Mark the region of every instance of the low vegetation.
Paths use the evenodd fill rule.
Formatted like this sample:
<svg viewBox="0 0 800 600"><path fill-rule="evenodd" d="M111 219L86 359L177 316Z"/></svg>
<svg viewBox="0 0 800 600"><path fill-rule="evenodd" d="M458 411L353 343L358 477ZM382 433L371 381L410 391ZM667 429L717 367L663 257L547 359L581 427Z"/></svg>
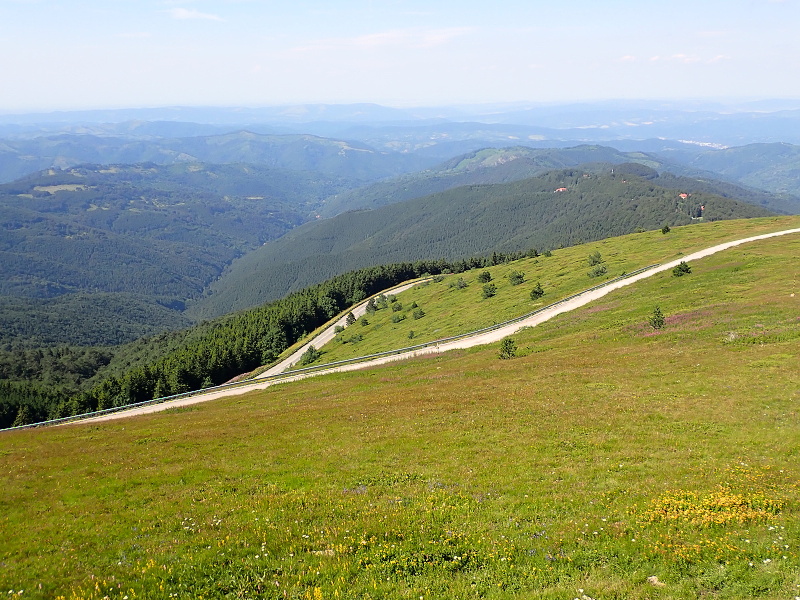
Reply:
<svg viewBox="0 0 800 600"><path fill-rule="evenodd" d="M405 309L415 304L434 317L425 321L393 321L390 310L378 310L369 315L368 323L359 327L363 339L357 344L344 344L333 342L321 348L316 364L348 359L432 341L491 326L533 311L615 277L658 262L664 262L728 239L755 235L767 227L779 225L772 230L796 226L800 219L786 218L711 223L675 228L669 236L662 236L658 230L625 236L591 244L555 250L544 255L448 275L410 289L397 296L397 300ZM587 274L587 247L594 250L589 254L600 258L607 272L599 277ZM514 273L526 273L524 283L513 285ZM340 340L347 339L347 331L340 334ZM462 287L456 284L460 279L467 284ZM408 337L409 330L415 331L412 339Z"/></svg>
<svg viewBox="0 0 800 600"><path fill-rule="evenodd" d="M792 598L799 595L800 481L797 406L800 396L797 269L800 235L744 245L693 263L691 276L676 278L665 272L513 336L516 359L498 361L498 345L413 360L354 373L331 375L182 409L110 423L12 432L0 434L0 468L4 473L0 584L10 598L120 599L131 598L588 598ZM682 235L685 251L735 233L759 233L779 222L745 223L724 230L685 228L608 241L598 247L611 271L661 248L671 258ZM510 285L496 266L497 296L485 302L475 299L477 287L449 288L445 280L424 289L470 296L470 302L495 314ZM413 324L415 331L446 316L429 303L418 302L427 315ZM575 253L571 270L585 285L586 246ZM541 280L550 296L550 277L529 266L508 265ZM662 308L666 324L656 332L648 322L655 303ZM546 260L567 265L565 248ZM379 308L371 319L398 313ZM557 293L568 290L563 276Z"/></svg>

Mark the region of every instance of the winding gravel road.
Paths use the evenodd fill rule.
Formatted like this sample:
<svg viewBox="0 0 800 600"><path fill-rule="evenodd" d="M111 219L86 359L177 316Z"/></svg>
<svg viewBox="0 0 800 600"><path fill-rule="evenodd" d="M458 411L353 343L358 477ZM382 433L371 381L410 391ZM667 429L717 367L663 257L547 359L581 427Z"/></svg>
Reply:
<svg viewBox="0 0 800 600"><path fill-rule="evenodd" d="M328 373L349 371L366 368L394 361L497 342L523 328L535 326L560 314L576 309L604 296L613 291L664 271L671 270L682 261L694 261L739 245L761 240L800 232L800 227L746 238L724 243L690 254L619 281L615 281L606 286L582 293L565 302L553 306L527 318L493 330L407 352L346 365L269 380L255 381L251 384L229 389L212 390L189 397L80 420L71 423L97 422L157 412L207 401L226 396L242 394L272 386ZM258 377L263 378L281 372L296 361L309 345L321 346L333 337L335 325L344 325L343 318L283 361ZM418 283L414 282L388 291L392 293L398 293ZM360 316L365 309L366 301L353 310L355 316Z"/></svg>

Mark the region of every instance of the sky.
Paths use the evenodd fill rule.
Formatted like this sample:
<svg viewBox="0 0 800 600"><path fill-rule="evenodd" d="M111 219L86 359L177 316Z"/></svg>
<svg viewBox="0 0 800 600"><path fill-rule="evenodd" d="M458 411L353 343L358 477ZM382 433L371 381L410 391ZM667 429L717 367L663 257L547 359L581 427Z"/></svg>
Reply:
<svg viewBox="0 0 800 600"><path fill-rule="evenodd" d="M397 107L512 102L550 103L621 99L739 99L800 98L800 0L506 0L502 2L456 0L0 0L0 112L175 106L269 106L300 103L372 102Z"/></svg>

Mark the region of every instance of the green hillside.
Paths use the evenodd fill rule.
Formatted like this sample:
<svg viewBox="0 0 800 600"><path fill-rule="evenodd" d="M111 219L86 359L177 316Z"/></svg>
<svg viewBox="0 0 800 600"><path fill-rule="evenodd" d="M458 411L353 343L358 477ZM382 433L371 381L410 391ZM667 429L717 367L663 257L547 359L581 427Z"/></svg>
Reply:
<svg viewBox="0 0 800 600"><path fill-rule="evenodd" d="M114 422L0 434L0 466L7 475L2 494L4 536L0 582L13 598L201 597L378 598L785 598L797 595L800 463L796 452L800 338L796 326L799 235L740 246L693 263L691 274L677 278L667 271L515 336L517 358L500 361L497 346L454 352L354 373L332 375L181 409ZM608 259L658 250L664 261L690 249L680 244L702 228L687 227L662 235L657 249L650 234L628 236L623 251L611 240L599 250ZM711 232L734 237L797 226L797 218L715 223ZM547 260L561 263L564 282L586 278L586 258L598 245L554 252ZM656 330L649 323L657 305L666 323Z"/></svg>
<svg viewBox="0 0 800 600"><path fill-rule="evenodd" d="M656 172L640 165L633 165L613 174L580 168L554 171L531 179L504 184L468 186L367 211L345 213L331 219L306 224L235 262L222 278L211 286L211 296L191 307L190 314L206 317L221 314L233 307L242 308L252 306L325 279L337 273L374 264L439 257L449 259L490 253L553 248L632 232L639 228L650 230L666 225L686 225L701 216L708 220L762 216L770 213L765 209L703 190L693 191L686 199L680 197L682 189L662 186ZM676 181L674 177L662 177L669 187ZM684 183L698 187L697 179Z"/></svg>
<svg viewBox="0 0 800 600"><path fill-rule="evenodd" d="M324 197L354 184L344 179L249 165L210 165L193 163L168 166L146 165L84 166L62 171L48 170L0 187L0 220L5 224L0 233L0 319L12 325L0 328L0 343L50 344L54 343L113 344L130 341L140 335L182 326L188 321L180 313L186 300L198 297L231 261L307 220ZM79 293L87 316L80 323L64 329L59 324L73 319L71 294ZM110 328L103 317L109 302L116 307L117 326ZM51 318L41 319L44 298Z"/></svg>
<svg viewBox="0 0 800 600"><path fill-rule="evenodd" d="M655 168L659 163L641 153L622 153L611 148L600 146L580 146L562 149L536 149L519 146L510 148L487 148L456 157L434 168L419 172L400 176L341 193L328 199L320 210L321 215L328 217L350 210L371 209L428 195L467 185L506 183L534 177L550 170L590 163L610 163L641 162Z"/></svg>
<svg viewBox="0 0 800 600"><path fill-rule="evenodd" d="M703 168L692 167L687 159L677 162L669 159L670 153L621 152L609 147L596 145L581 145L576 147L536 149L519 146L508 148L486 148L453 158L434 168L388 179L337 194L327 199L319 211L322 216L331 217L348 210L371 209L457 188L462 186L511 182L538 176L550 170L571 167L596 169L601 165L631 163L644 165L661 173L659 185L687 191L703 191L761 206L778 213L789 214L800 214L800 198L793 196L784 189L776 190L774 186L758 188L758 182L750 179L716 173L723 169L727 174L736 164L741 166L747 157L728 153L728 162L720 160ZM775 176L790 186L792 174L784 169ZM743 183L748 187L721 180L726 178ZM779 166L786 161L773 156ZM768 159L761 155L762 164ZM684 150L686 156L695 157Z"/></svg>

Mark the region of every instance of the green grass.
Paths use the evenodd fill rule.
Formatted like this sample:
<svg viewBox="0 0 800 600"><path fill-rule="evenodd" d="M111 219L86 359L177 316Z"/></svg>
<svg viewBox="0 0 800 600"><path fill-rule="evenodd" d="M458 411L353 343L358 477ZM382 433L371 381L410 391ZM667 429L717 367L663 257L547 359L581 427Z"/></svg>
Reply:
<svg viewBox="0 0 800 600"><path fill-rule="evenodd" d="M437 278L434 282L427 282L395 296L404 310L396 312L386 308L366 317L370 325L362 326L361 320L339 334L335 340L320 348L321 356L311 364L318 365L410 346L465 333L500 323L528 313L613 278L653 264L666 262L725 241L800 226L800 218L790 217L733 221L722 221L674 228L665 236L660 230L634 234L575 247L556 250L551 257L539 257ZM600 277L590 277L589 254L600 253L607 274ZM497 289L496 296L483 298L482 285L477 276L488 270ZM513 286L507 276L515 271L525 273L525 283ZM530 291L540 282L546 294L537 301L531 300ZM413 318L415 304L424 310L425 316L420 319ZM461 278L468 286L459 289L455 284ZM403 320L393 322L399 314Z"/></svg>
<svg viewBox="0 0 800 600"><path fill-rule="evenodd" d="M693 263L691 275L679 278L663 273L514 336L520 357L499 361L497 345L407 361L354 373L330 375L178 410L102 424L10 432L0 436L0 508L0 588L35 598L558 598L792 598L800 594L800 488L800 419L800 321L800 235L746 245ZM575 250L575 262L598 247L609 265L615 247L612 241ZM665 314L666 326L657 333L646 323L657 303ZM560 261L565 249L539 262Z"/></svg>

